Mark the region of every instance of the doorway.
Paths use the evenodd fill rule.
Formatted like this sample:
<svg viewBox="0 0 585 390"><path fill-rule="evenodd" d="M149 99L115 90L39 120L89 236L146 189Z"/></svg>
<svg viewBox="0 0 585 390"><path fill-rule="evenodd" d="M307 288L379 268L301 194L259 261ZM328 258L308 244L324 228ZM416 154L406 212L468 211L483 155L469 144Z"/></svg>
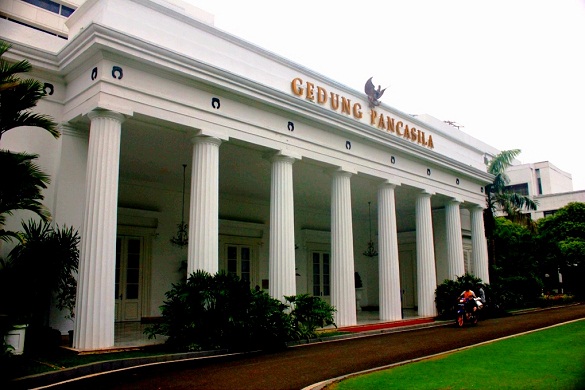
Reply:
<svg viewBox="0 0 585 390"><path fill-rule="evenodd" d="M330 302L331 287L330 282L330 254L328 251L318 250L310 250L309 255L311 260L312 280L312 295L319 297L329 304Z"/></svg>
<svg viewBox="0 0 585 390"><path fill-rule="evenodd" d="M141 303L142 277L144 258L144 238L137 236L118 236L116 242L116 263L115 298L115 321L119 322L134 321L139 321L141 318Z"/></svg>

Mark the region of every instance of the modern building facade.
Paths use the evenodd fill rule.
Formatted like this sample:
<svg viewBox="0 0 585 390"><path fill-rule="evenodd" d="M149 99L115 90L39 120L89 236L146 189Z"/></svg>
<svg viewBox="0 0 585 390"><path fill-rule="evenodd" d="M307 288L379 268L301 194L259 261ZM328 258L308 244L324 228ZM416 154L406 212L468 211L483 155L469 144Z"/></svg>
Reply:
<svg viewBox="0 0 585 390"><path fill-rule="evenodd" d="M14 45L6 57L11 60L28 59L33 66L32 76L44 82L48 94L36 108L60 122L62 135L57 141L38 129L17 129L3 135L0 148L39 153L41 168L53 178L45 200L57 224L78 227L82 237L75 324L55 316L52 323L64 332L74 328L74 347L84 351L113 347L115 321L137 321L158 316L165 292L185 275L180 266L186 262L187 273L197 270L233 272L279 299L301 292L320 296L335 306L338 327L356 324L355 271L365 283L362 305L379 307L380 321L400 320L402 308L415 308L420 316L435 316L434 292L437 284L469 271L489 283L486 242L483 225L484 187L494 179L486 171L486 159L498 152L454 127L407 114L299 65L215 28L212 15L193 7L163 0L101 0L48 2L75 9L70 15L54 14L46 19L22 16L31 10L44 15L34 1L2 1L0 38ZM188 245L181 247L170 243L182 221L188 224ZM371 240L378 255L363 255ZM11 227L18 228L21 214L8 221Z"/></svg>
<svg viewBox="0 0 585 390"><path fill-rule="evenodd" d="M519 164L509 167L507 173L510 180L510 186L515 192L529 196L533 199L538 202L538 209L530 212L532 219L536 220L553 214L559 209L571 202L585 202L585 191L573 191L573 186L571 174L563 171L546 160L542 162L527 164Z"/></svg>

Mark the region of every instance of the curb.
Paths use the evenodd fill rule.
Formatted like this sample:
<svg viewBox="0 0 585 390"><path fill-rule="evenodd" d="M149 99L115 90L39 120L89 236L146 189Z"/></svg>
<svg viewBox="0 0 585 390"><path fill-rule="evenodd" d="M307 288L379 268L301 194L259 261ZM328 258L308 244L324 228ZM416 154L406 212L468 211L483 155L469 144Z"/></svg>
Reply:
<svg viewBox="0 0 585 390"><path fill-rule="evenodd" d="M48 372L32 375L11 380L10 385L15 389L23 389L46 388L74 381L81 378L154 365L183 362L193 360L216 358L227 358L242 355L257 353L260 351L236 353L231 353L227 350L219 350L215 351L207 351L169 354L147 357L141 357L104 361ZM317 343L332 342L348 339L373 336L381 334L408 331L428 327L443 326L447 322L437 321L429 322L429 319L423 319L423 323L406 325L391 323L386 324L387 328L355 332L331 336L324 336L309 340L296 341L287 343L287 347L294 348Z"/></svg>
<svg viewBox="0 0 585 390"><path fill-rule="evenodd" d="M15 389L49 388L53 386L69 382L85 377L132 369L154 365L183 362L191 360L218 358L228 358L241 355L250 355L261 351L255 351L236 353L230 353L226 350L218 350L216 351L207 351L169 354L147 357L130 358L97 362L79 366L14 379L9 382ZM311 344L339 341L349 339L374 336L376 335L410 331L424 328L446 326L454 324L452 320L437 320L426 318L421 318L414 324L409 320L389 323L385 323L386 328L350 332L332 336L325 336L314 339L286 343L287 347L299 347ZM509 313L511 315L520 315L528 312L558 308L573 305L565 305L543 308L528 309ZM351 328L359 328L359 325ZM338 330L343 331L344 327ZM366 325L361 327L365 329Z"/></svg>
<svg viewBox="0 0 585 390"><path fill-rule="evenodd" d="M170 354L147 357L142 357L122 359L91 363L84 365L67 368L61 370L42 373L14 379L9 383L16 388L43 388L72 381L79 378L89 376L93 376L110 372L119 371L151 365L160 364L222 356L232 356L236 354L230 354L225 350L212 351L194 352Z"/></svg>

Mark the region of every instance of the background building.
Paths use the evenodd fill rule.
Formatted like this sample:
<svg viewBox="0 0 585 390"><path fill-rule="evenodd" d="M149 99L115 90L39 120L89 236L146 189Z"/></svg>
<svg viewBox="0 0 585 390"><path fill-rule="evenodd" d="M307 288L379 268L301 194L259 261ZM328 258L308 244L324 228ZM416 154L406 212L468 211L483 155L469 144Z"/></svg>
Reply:
<svg viewBox="0 0 585 390"><path fill-rule="evenodd" d="M585 191L573 191L572 179L570 174L561 170L548 161L538 162L538 163L514 165L506 171L510 179L510 187L516 192L531 196L534 200L538 202L538 211L530 211L533 221L553 214L554 212L571 202L585 202Z"/></svg>

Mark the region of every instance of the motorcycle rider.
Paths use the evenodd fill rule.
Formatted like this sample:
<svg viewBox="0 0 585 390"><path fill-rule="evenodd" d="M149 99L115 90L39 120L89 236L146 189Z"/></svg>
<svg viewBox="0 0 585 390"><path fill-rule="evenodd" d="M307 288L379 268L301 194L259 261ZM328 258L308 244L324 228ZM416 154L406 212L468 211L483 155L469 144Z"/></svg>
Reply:
<svg viewBox="0 0 585 390"><path fill-rule="evenodd" d="M475 292L471 290L471 286L467 284L464 291L460 294L459 299L464 299L465 301L465 305L467 313L468 312L473 312L477 310L477 305L474 299L475 298L476 298Z"/></svg>

